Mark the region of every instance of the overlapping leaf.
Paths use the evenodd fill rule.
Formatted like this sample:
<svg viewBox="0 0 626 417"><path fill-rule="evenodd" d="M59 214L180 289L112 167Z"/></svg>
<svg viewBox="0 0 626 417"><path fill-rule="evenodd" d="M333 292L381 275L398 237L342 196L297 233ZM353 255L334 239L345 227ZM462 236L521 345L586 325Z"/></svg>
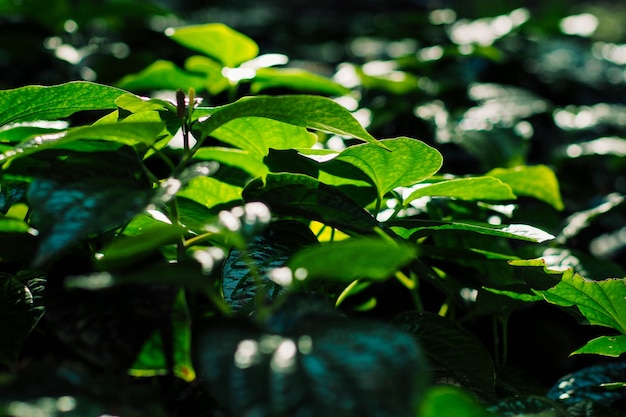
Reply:
<svg viewBox="0 0 626 417"><path fill-rule="evenodd" d="M549 204L558 210L562 210L564 206L560 193L558 181L553 170L544 165L537 165L535 166L520 166L513 168L497 168L490 171L485 175L495 177L508 184L516 195L533 197L543 201Z"/></svg>
<svg viewBox="0 0 626 417"><path fill-rule="evenodd" d="M447 180L423 186L412 192L404 201L407 204L416 199L425 196L449 197L464 200L479 200L486 201L495 200L495 201L516 199L516 196L508 185L498 179L491 177L476 177L472 178L463 178Z"/></svg>

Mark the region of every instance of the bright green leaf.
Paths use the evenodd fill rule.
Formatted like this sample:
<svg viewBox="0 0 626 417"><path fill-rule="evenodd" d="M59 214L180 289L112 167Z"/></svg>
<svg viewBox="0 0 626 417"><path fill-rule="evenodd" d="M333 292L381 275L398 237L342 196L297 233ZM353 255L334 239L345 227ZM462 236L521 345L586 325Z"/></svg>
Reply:
<svg viewBox="0 0 626 417"><path fill-rule="evenodd" d="M349 163L363 171L372 181L378 191L380 199L388 192L397 187L414 185L435 174L441 167L443 159L440 153L433 148L418 140L406 137L394 138L380 141L387 149L373 144L363 144L349 147L334 159Z"/></svg>
<svg viewBox="0 0 626 417"><path fill-rule="evenodd" d="M417 247L404 243L373 238L353 238L340 241L325 242L320 245L307 248L295 254L287 264L296 274L299 269L305 270L307 279L321 279L342 282L350 282L358 278L367 278L375 280L384 280L392 276L397 270L411 261L417 254Z"/></svg>
<svg viewBox="0 0 626 417"><path fill-rule="evenodd" d="M266 118L256 117L241 117L230 121L219 127L210 134L212 136L223 142L244 150L248 151L260 160L268 154L270 148L277 149L310 148L316 141L316 136L312 133L307 131L306 128Z"/></svg>
<svg viewBox="0 0 626 417"><path fill-rule="evenodd" d="M196 177L191 180L186 187L177 193L178 196L185 197L209 208L222 204L240 201L241 199L242 188L222 182L212 177Z"/></svg>
<svg viewBox="0 0 626 417"><path fill-rule="evenodd" d="M600 336L590 341L582 347L573 352L572 355L577 354L594 354L612 357L618 357L625 353L626 353L626 335L617 335L615 336Z"/></svg>
<svg viewBox="0 0 626 417"><path fill-rule="evenodd" d="M416 417L494 417L496 416L486 411L477 401L474 397L467 392L457 387L449 385L432 386L426 393Z"/></svg>
<svg viewBox="0 0 626 417"><path fill-rule="evenodd" d="M250 38L221 23L212 23L203 25L187 26L174 29L167 29L166 34L172 39L183 46L207 55L216 59L228 67L233 68L257 56L259 50L257 44Z"/></svg>
<svg viewBox="0 0 626 417"><path fill-rule="evenodd" d="M221 64L207 57L195 55L188 58L185 62L185 69L192 72L205 74L205 87L210 94L216 95L230 87L230 81L222 75L223 68Z"/></svg>
<svg viewBox="0 0 626 417"><path fill-rule="evenodd" d="M275 88L286 88L298 91L336 96L341 96L349 94L350 90L329 79L302 69L290 68L262 68L257 70L251 86L251 93L256 94L266 89Z"/></svg>
<svg viewBox="0 0 626 417"><path fill-rule="evenodd" d="M117 88L83 81L76 81L53 86L29 86L8 90L0 91L0 126L10 123L39 120L52 120L67 117L79 111L116 109L115 100L126 92Z"/></svg>
<svg viewBox="0 0 626 417"><path fill-rule="evenodd" d="M496 178L488 177L477 177L473 178L464 178L448 180L431 184L418 188L405 199L405 205L411 201L424 196L449 197L464 200L511 200L517 198L509 186Z"/></svg>
<svg viewBox="0 0 626 417"><path fill-rule="evenodd" d="M198 128L201 134L208 135L218 128L231 120L246 117L261 117L275 120L299 126L356 138L366 142L373 142L382 147L378 141L369 134L347 109L330 99L320 96L298 95L288 95L284 96L266 96L244 97L231 104L211 109L197 109L198 115L205 113L211 116L207 120L200 122Z"/></svg>
<svg viewBox="0 0 626 417"><path fill-rule="evenodd" d="M193 88L198 91L202 91L206 83L206 79L204 75L196 74L180 69L173 63L169 61L157 60L138 73L125 76L117 83L119 87L131 90L176 90L181 89L186 90Z"/></svg>
<svg viewBox="0 0 626 417"><path fill-rule="evenodd" d="M211 160L238 168L249 173L253 177L264 177L269 172L268 168L257 155L245 150L221 147L201 147L194 155L194 159L207 160Z"/></svg>
<svg viewBox="0 0 626 417"><path fill-rule="evenodd" d="M549 204L557 210L563 210L564 205L560 194L558 180L554 172L548 167L544 165L537 165L535 166L520 166L513 168L497 168L490 171L485 175L496 177L510 186L515 194L519 196L528 196L536 198Z"/></svg>
<svg viewBox="0 0 626 417"><path fill-rule="evenodd" d="M0 217L0 232L5 233L29 233L35 236L37 232L27 223L22 220L14 218L6 217Z"/></svg>

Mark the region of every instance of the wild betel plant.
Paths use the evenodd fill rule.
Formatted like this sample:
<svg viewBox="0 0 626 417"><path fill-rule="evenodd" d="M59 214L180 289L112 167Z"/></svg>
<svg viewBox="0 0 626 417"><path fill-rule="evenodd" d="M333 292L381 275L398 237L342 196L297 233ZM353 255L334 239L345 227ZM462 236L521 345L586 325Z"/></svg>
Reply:
<svg viewBox="0 0 626 417"><path fill-rule="evenodd" d="M221 24L177 28L167 33L173 41L201 54L189 57L183 68L162 60L112 86L77 81L53 86L28 86L0 92L1 199L0 362L14 367L28 337L61 342L83 366L52 366L61 389L25 392L28 375L1 380L0 409L3 415L26 415L22 410L40 407L44 398L56 400L47 415L113 412L100 387L114 381L131 394L112 394L116 409L127 415L183 414L186 407L203 407L192 414L247 416L386 416L591 415L608 415L615 391L598 389L597 384L621 385L610 365L577 375L575 383L556 385L548 395L530 395L524 381L505 380L506 344L493 354L462 323L480 316L504 325L509 314L524 302L542 299L563 307L576 307L589 323L614 329L619 335L599 337L575 352L617 356L626 351L625 280L590 281L569 271L557 274L539 260L524 258L528 246L554 238L532 225L507 223L507 214L520 196L534 198L559 210L563 207L555 174L546 165L499 168L480 176L454 177L440 172L444 158L436 149L413 137L374 139L347 109L328 97L350 94L343 86L305 71L271 67L282 60L275 56L260 56L253 40ZM169 394L165 401L148 396L139 408L133 400L137 385L128 381L128 375L161 381ZM129 91L176 90L173 100L142 97ZM209 100L223 93L232 101L222 105L207 105L195 96ZM266 89L291 89L292 95L257 95ZM338 150L327 144L338 137L349 146Z"/></svg>

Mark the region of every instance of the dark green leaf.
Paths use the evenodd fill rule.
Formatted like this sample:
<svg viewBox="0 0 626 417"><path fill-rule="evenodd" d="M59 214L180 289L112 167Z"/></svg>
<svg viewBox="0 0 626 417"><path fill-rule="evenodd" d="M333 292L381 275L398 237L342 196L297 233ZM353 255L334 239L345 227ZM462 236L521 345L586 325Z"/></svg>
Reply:
<svg viewBox="0 0 626 417"><path fill-rule="evenodd" d="M419 343L430 362L435 378L448 383L458 385L467 390L471 391L483 401L489 402L495 400L495 368L490 354L475 336L455 322L432 313L424 313L412 312L402 314L394 318L393 323L403 330L416 336Z"/></svg>
<svg viewBox="0 0 626 417"><path fill-rule="evenodd" d="M10 123L39 120L52 120L67 117L79 111L116 109L115 100L121 95L127 93L122 90L104 85L81 81L76 81L54 86L29 86L8 90L0 91L0 126Z"/></svg>
<svg viewBox="0 0 626 417"><path fill-rule="evenodd" d="M552 417L571 417L564 408L554 401L544 398L536 396L528 396L526 397L518 397L511 399L506 399L488 408L488 410L501 417L537 417L541 416Z"/></svg>
<svg viewBox="0 0 626 417"><path fill-rule="evenodd" d="M243 197L245 201L260 201L268 205L273 214L290 216L298 215L327 224L346 232L369 233L382 225L366 211L344 194L335 188L325 185L306 175L280 173L282 174L269 174L266 179L265 184L260 178L251 182L243 189Z"/></svg>
<svg viewBox="0 0 626 417"><path fill-rule="evenodd" d="M550 398L566 404L574 404L579 402L588 401L608 406L617 401L626 397L626 393L623 389L615 390L611 390L601 385L605 384L609 384L613 382L621 382L626 381L626 363L622 362L611 362L604 364L585 368L563 377L554 385L550 389L547 395Z"/></svg>
<svg viewBox="0 0 626 417"><path fill-rule="evenodd" d="M150 201L150 192L130 187L126 183L109 182L97 179L87 179L80 181L64 183L51 179L40 178L32 183L28 192L28 199L33 212L34 225L40 230L41 239L37 255L33 261L33 265L41 265L68 247L92 233L99 233L121 225L146 208Z"/></svg>
<svg viewBox="0 0 626 417"><path fill-rule="evenodd" d="M46 280L44 275L40 273L32 273L20 272L16 275L0 274L0 335L4 335L0 339L0 363L11 366L17 360L21 349L24 342L44 313L43 293L45 288Z"/></svg>

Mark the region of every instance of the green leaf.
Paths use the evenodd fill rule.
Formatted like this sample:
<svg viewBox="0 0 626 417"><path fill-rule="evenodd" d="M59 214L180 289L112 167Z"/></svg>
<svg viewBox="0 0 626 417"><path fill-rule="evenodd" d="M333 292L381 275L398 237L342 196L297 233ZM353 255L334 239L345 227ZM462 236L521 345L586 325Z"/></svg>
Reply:
<svg viewBox="0 0 626 417"><path fill-rule="evenodd" d="M626 299L626 278L619 279L614 278L597 281L587 279L576 273L571 269L560 271L549 269L543 259L534 259L530 260L515 260L508 262L515 266L526 266L543 267L546 274L561 274L561 280L554 286L546 290L534 290L549 302L564 307L575 306L587 320L589 324L610 327L626 335L626 311L623 307Z"/></svg>
<svg viewBox="0 0 626 417"><path fill-rule="evenodd" d="M53 86L29 86L8 90L0 91L0 126L10 123L39 120L52 120L67 117L79 111L116 109L115 101L121 94L128 94L124 91L113 87L82 81L76 81Z"/></svg>
<svg viewBox="0 0 626 417"><path fill-rule="evenodd" d="M463 231L477 233L485 235L508 238L540 243L555 238L552 235L542 230L529 225L519 224L502 225L478 224L462 222L433 221L411 220L401 220L388 223L397 234L406 239L415 239L435 233L446 231L454 231L458 232Z"/></svg>
<svg viewBox="0 0 626 417"><path fill-rule="evenodd" d="M434 386L427 390L418 412L415 416L422 417L495 417L495 415L486 411L476 400L472 395L457 387L449 385L441 385L439 386Z"/></svg>
<svg viewBox="0 0 626 417"><path fill-rule="evenodd" d="M585 401L608 406L626 396L623 390L613 390L605 388L604 385L616 382L622 382L626 380L626 363L613 361L607 363L584 368L560 378L548 391L547 397L561 402L567 404L574 404Z"/></svg>
<svg viewBox="0 0 626 417"><path fill-rule="evenodd" d="M380 141L387 149L377 145L369 144L363 144L349 147L343 151L335 159L349 163L363 171L372 181L376 188L380 199L388 192L397 187L413 185L434 175L441 167L443 159L440 153L433 148L418 140L406 137L394 138Z"/></svg>
<svg viewBox="0 0 626 417"><path fill-rule="evenodd" d="M93 178L67 183L62 183L52 179L39 178L32 182L27 197L33 211L33 222L40 232L40 244L37 255L33 261L34 266L41 265L63 250L92 233L99 233L121 225L148 206L150 199L150 193L144 190L133 188L124 183L109 182Z"/></svg>
<svg viewBox="0 0 626 417"><path fill-rule="evenodd" d="M464 200L492 200L496 201L503 200L512 200L517 198L508 185L498 179L490 177L477 177L473 178L463 178L448 180L427 185L419 188L414 191L404 200L405 205L418 198L425 196L448 197Z"/></svg>
<svg viewBox="0 0 626 417"><path fill-rule="evenodd" d="M185 69L192 72L204 74L204 85L210 94L216 95L230 87L230 81L222 75L223 66L212 59L202 56L195 55L188 58L185 62Z"/></svg>
<svg viewBox="0 0 626 417"><path fill-rule="evenodd" d="M415 335L431 365L435 380L445 380L471 391L480 399L485 402L492 402L495 398L495 367L490 354L475 335L463 328L456 322L432 313L407 312L394 317L392 323L408 333Z"/></svg>
<svg viewBox="0 0 626 417"><path fill-rule="evenodd" d="M176 90L181 89L186 90L193 88L198 91L203 91L206 84L206 78L204 75L196 74L180 69L173 63L169 61L157 60L138 73L127 75L117 82L118 87L136 91L139 90Z"/></svg>
<svg viewBox="0 0 626 417"><path fill-rule="evenodd" d="M165 126L160 122L130 122L99 124L79 127L56 133L37 136L21 143L0 155L0 160L5 162L51 148L66 148L79 141L105 141L132 146L138 144L152 145ZM97 151L102 150L102 146L86 147L78 146L76 150Z"/></svg>
<svg viewBox="0 0 626 417"><path fill-rule="evenodd" d="M173 362L173 366L172 373L177 377L182 379L187 382L193 381L196 376L191 357L191 320L189 310L185 296L185 292L181 290L175 298L172 308L172 316L171 320L172 330L172 340L168 345L172 346L172 352L170 352ZM161 375L169 373L168 364L166 357L168 354L165 350L161 334L155 331L152 338L148 340L129 371L129 374L135 376L150 376Z"/></svg>
<svg viewBox="0 0 626 417"><path fill-rule="evenodd" d="M383 226L372 215L344 194L335 188L321 183L313 178L305 175L281 173L267 175L265 183L260 179L253 180L245 187L242 194L245 201L260 201L266 204L275 215L302 216L308 219L319 221L346 232L371 233L377 228Z"/></svg>
<svg viewBox="0 0 626 417"><path fill-rule="evenodd" d="M0 217L0 232L5 233L28 233L35 236L38 232L34 229L27 223L22 220L8 217Z"/></svg>
<svg viewBox="0 0 626 417"><path fill-rule="evenodd" d="M269 169L262 161L257 154L246 150L232 148L218 147L201 147L194 155L194 159L205 160L211 160L238 168L248 173L253 177L264 177L269 173Z"/></svg>
<svg viewBox="0 0 626 417"><path fill-rule="evenodd" d="M232 203L241 201L242 188L225 183L211 177L195 177L182 190L177 193L178 196L187 198L210 208L220 204Z"/></svg>
<svg viewBox="0 0 626 417"><path fill-rule="evenodd" d="M300 271L308 279L319 279L349 283L358 278L368 278L374 280L385 280L389 278L403 266L407 264L416 257L418 250L416 246L405 243L374 238L359 237L338 241L325 242L319 245L304 249L295 254L288 262L289 268L294 271L297 279Z"/></svg>
<svg viewBox="0 0 626 417"><path fill-rule="evenodd" d="M308 148L312 147L315 143L317 138L313 133L307 131L306 128L266 118L254 117L242 117L230 121L214 130L210 135L221 141L241 149L246 150L261 160L268 154L270 148L277 149Z"/></svg>
<svg viewBox="0 0 626 417"><path fill-rule="evenodd" d="M202 53L216 59L226 66L233 68L257 56L259 50L257 45L253 40L229 27L220 23L208 24L182 27L174 29L167 29L166 34L172 39L183 46Z"/></svg>
<svg viewBox="0 0 626 417"><path fill-rule="evenodd" d="M485 175L496 177L510 186L515 194L519 196L528 196L536 198L549 204L557 210L563 210L564 205L560 194L558 180L553 170L544 165L538 165L534 166L520 166L513 168L497 168L490 171Z"/></svg>
<svg viewBox="0 0 626 417"><path fill-rule="evenodd" d="M13 365L18 358L22 346L28 336L44 313L43 293L45 288L46 280L43 274L36 272L30 273L18 271L17 275L11 275L4 273L0 273L0 335L4 335L0 339L0 363L7 365Z"/></svg>
<svg viewBox="0 0 626 417"><path fill-rule="evenodd" d="M298 91L336 96L341 96L349 94L350 90L329 79L302 69L292 68L261 68L257 70L251 86L251 93L256 94L266 89L277 88L286 88Z"/></svg>
<svg viewBox="0 0 626 417"><path fill-rule="evenodd" d="M577 354L594 354L612 357L618 357L625 353L626 353L626 335L617 335L615 336L600 336L590 341L582 347L573 352L572 355Z"/></svg>
<svg viewBox="0 0 626 417"><path fill-rule="evenodd" d="M346 108L327 98L319 96L299 95L290 95L286 96L266 96L244 97L231 104L211 109L205 109L209 112L210 116L207 120L200 122L198 128L200 133L206 136L210 134L216 129L231 120L244 117L261 117L275 120L299 126L356 138L366 142L373 142L381 146L379 142L369 134ZM202 115L203 109L198 109L197 113Z"/></svg>

